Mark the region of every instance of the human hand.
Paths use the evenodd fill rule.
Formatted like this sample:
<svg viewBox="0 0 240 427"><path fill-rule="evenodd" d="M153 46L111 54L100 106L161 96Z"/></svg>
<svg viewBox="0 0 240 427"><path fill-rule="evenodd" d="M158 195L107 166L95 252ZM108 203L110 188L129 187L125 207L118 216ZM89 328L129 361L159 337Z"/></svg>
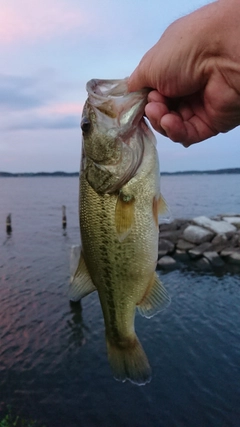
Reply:
<svg viewBox="0 0 240 427"><path fill-rule="evenodd" d="M154 89L149 94L145 112L154 129L176 142L180 142L186 147L216 135L220 132L227 132L240 124L240 49L239 45L240 35L239 21L240 17L240 11L238 0L220 0L202 8L191 14L174 22L166 31L154 47L147 52L129 79L129 90L132 91L147 87Z"/></svg>

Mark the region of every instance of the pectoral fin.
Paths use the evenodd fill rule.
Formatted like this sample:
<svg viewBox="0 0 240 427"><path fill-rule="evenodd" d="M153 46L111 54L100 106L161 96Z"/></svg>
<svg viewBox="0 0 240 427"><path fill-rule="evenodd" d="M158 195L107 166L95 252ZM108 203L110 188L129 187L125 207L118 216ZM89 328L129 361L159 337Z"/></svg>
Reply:
<svg viewBox="0 0 240 427"><path fill-rule="evenodd" d="M170 304L171 300L167 292L156 273L155 271L150 281L147 289L145 294L142 299L137 306L138 310L141 315L145 317L150 318L160 311L166 308Z"/></svg>
<svg viewBox="0 0 240 427"><path fill-rule="evenodd" d="M168 205L166 201L162 195L161 194L157 197L156 195L153 199L153 215L156 226L158 227L159 224L162 223L170 222L172 215Z"/></svg>
<svg viewBox="0 0 240 427"><path fill-rule="evenodd" d="M129 234L130 233L134 223L134 218L135 200L133 196L127 196L120 192L120 193L117 200L115 212L115 222L117 235L120 242L122 242Z"/></svg>
<svg viewBox="0 0 240 427"><path fill-rule="evenodd" d="M68 295L69 299L72 301L78 301L83 298L83 297L96 290L96 288L92 282L91 278L87 269L84 258L81 252L78 266L72 281L71 282L69 286Z"/></svg>

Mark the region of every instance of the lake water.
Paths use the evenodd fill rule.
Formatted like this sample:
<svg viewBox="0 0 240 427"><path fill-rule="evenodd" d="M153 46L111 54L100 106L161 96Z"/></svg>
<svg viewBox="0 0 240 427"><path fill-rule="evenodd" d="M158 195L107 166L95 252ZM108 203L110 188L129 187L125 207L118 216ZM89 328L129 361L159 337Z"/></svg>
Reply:
<svg viewBox="0 0 240 427"><path fill-rule="evenodd" d="M0 421L9 403L22 416L35 419L49 427L240 427L240 276L228 274L218 277L211 273L200 274L187 269L161 274L163 282L172 298L172 303L168 309L149 320L136 315L136 331L147 353L153 372L152 382L142 387L114 381L108 364L104 334L104 325L97 294L91 294L83 300L82 305L70 305L67 296L69 277L69 258L71 246L79 243L78 213L78 178L1 178L0 184ZM240 212L240 175L162 176L162 191L170 206L173 217L192 217L200 215L212 216L221 213ZM5 232L5 218L10 211L12 215L13 232L9 238ZM62 204L67 206L67 228L64 232L61 227Z"/></svg>

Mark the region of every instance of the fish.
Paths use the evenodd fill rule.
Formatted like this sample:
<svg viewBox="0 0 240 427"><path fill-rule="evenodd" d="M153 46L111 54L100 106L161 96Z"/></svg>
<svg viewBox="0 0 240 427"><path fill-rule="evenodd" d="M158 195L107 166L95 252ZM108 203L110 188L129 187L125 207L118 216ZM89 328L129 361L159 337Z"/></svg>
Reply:
<svg viewBox="0 0 240 427"><path fill-rule="evenodd" d="M97 289L104 318L107 350L109 362L115 379L122 381L128 380L135 384L144 385L151 380L151 369L148 359L136 334L134 325L136 309L143 317L149 318L169 305L171 300L156 272L158 253L159 216L166 206L160 191L160 175L156 139L144 116L144 109L147 102L148 88L132 93L128 92L127 78L115 80L91 79L86 86L88 94L83 110L81 123L82 135L82 152L80 172L79 201L79 211L81 242L81 252L78 266L69 287L69 299L76 302Z"/></svg>

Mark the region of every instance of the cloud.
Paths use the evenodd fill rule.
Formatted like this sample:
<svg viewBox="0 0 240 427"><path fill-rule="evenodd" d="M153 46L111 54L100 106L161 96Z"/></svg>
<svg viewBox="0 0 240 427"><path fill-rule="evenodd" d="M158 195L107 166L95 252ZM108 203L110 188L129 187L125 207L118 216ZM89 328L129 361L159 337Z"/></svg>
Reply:
<svg viewBox="0 0 240 427"><path fill-rule="evenodd" d="M72 103L61 103L50 105L46 107L43 109L41 110L46 114L65 114L63 115L70 114L75 114L79 116L80 117L83 108L83 104L79 103L75 103L71 102Z"/></svg>
<svg viewBox="0 0 240 427"><path fill-rule="evenodd" d="M41 130L70 129L79 128L80 117L73 115L62 116L42 117L37 115L26 118L5 128L5 130L13 131L28 130Z"/></svg>
<svg viewBox="0 0 240 427"><path fill-rule="evenodd" d="M65 103L58 104L54 103L45 107L41 107L27 111L18 111L12 112L7 118L1 127L2 131L12 131L33 130L70 129L75 129L80 127L80 120L82 108L82 104L69 103Z"/></svg>
<svg viewBox="0 0 240 427"><path fill-rule="evenodd" d="M5 4L1 4L0 25L0 44L16 43L21 40L27 40L30 42L39 38L49 39L49 37L60 35L73 30L77 28L90 29L91 17L86 15L84 9L79 11L79 7L75 7L65 0L21 0L21 2L16 2L16 0L8 0Z"/></svg>
<svg viewBox="0 0 240 427"><path fill-rule="evenodd" d="M13 110L24 109L28 109L42 105L46 103L47 98L49 95L44 91L37 87L42 85L37 78L29 77L14 76L4 75L0 75L0 109L9 109Z"/></svg>
<svg viewBox="0 0 240 427"><path fill-rule="evenodd" d="M49 129L71 129L79 127L80 118L83 105L81 103L65 100L64 98L69 95L76 92L76 87L66 82L59 82L55 75L50 72L43 72L32 76L20 76L0 75L0 108L1 114L0 129L4 131L11 131Z"/></svg>

